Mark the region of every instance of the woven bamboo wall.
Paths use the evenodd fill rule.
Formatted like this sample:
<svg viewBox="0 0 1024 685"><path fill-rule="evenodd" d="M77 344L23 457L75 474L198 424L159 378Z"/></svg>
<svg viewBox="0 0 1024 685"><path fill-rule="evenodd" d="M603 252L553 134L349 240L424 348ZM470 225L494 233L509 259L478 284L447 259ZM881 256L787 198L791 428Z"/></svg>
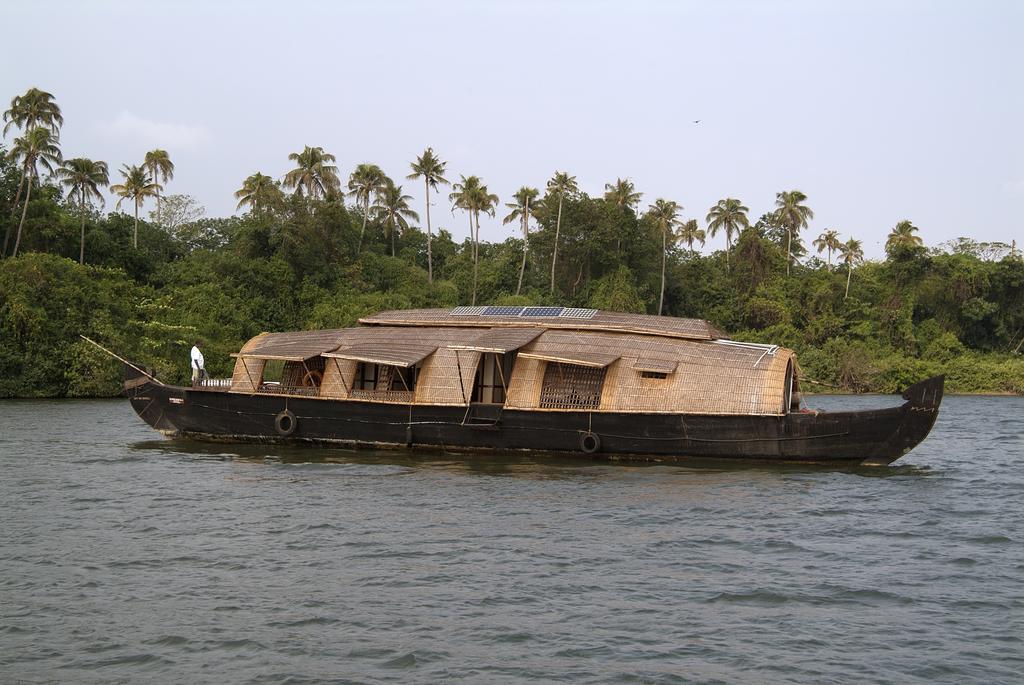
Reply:
<svg viewBox="0 0 1024 685"><path fill-rule="evenodd" d="M416 390L416 404L464 405L471 396L476 369L481 356L479 352L462 350L458 351L442 347L425 359L421 368ZM460 368L462 377L462 385L460 388L459 375Z"/></svg>
<svg viewBox="0 0 1024 685"><path fill-rule="evenodd" d="M547 362L535 359L528 359L520 357L516 361L510 381L508 394L505 406L509 408L524 409L534 409L539 406L540 392Z"/></svg>
<svg viewBox="0 0 1024 685"><path fill-rule="evenodd" d="M356 374L357 362L350 360L331 358L326 360L323 380L320 392L320 397L339 399L347 399L349 395Z"/></svg>
<svg viewBox="0 0 1024 685"><path fill-rule="evenodd" d="M262 376L265 362L263 360L247 359L243 361L242 355L261 344L268 334L261 333L248 341L241 350L234 366L230 391L244 393L255 393Z"/></svg>

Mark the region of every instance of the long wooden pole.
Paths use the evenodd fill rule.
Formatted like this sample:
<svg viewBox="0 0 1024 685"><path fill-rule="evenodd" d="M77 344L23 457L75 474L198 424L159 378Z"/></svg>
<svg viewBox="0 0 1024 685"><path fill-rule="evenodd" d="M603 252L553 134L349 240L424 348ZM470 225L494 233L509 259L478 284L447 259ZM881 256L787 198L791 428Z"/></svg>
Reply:
<svg viewBox="0 0 1024 685"><path fill-rule="evenodd" d="M164 383L151 374L142 369L94 341L87 337L80 334L79 337L96 347L110 356L120 361L148 378L161 385L165 385Z"/></svg>

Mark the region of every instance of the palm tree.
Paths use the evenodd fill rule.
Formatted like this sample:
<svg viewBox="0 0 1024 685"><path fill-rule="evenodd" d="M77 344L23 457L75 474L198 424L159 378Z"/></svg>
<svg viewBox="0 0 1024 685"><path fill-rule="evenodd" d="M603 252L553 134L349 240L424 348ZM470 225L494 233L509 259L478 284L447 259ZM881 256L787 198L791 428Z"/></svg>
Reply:
<svg viewBox="0 0 1024 685"><path fill-rule="evenodd" d="M529 224L531 207L539 196L539 189L522 186L513 197L515 201L505 205L513 210L503 218L503 225L506 225L519 218L524 243L523 248L523 256L517 284L516 296L520 294L527 258L529 235Z"/></svg>
<svg viewBox="0 0 1024 685"><path fill-rule="evenodd" d="M258 214L274 204L280 198L282 194L276 181L267 175L257 172L246 178L239 190L234 193L234 197L239 201L236 206L236 210L248 205L252 212Z"/></svg>
<svg viewBox="0 0 1024 685"><path fill-rule="evenodd" d="M675 230L683 225L679 219L678 214L682 207L673 201L669 201L658 198L648 211L648 215L660 230L662 234L662 251L661 284L658 315L662 315L665 286L665 275L668 241L669 235L675 236Z"/></svg>
<svg viewBox="0 0 1024 685"><path fill-rule="evenodd" d="M831 267L831 261L832 253L840 248L841 244L839 240L839 231L832 229L827 229L816 239L812 243L817 249L818 254L826 250L828 251L828 266Z"/></svg>
<svg viewBox="0 0 1024 685"><path fill-rule="evenodd" d="M453 192L449 194L449 200L453 202L453 211L457 208L466 211L470 219L470 232L474 270L473 291L471 304L475 304L477 285L479 247L479 213L483 212L493 215L498 197L490 193L480 178L475 176L461 176L460 181L452 185Z"/></svg>
<svg viewBox="0 0 1024 685"><path fill-rule="evenodd" d="M22 159L23 175L25 179L26 189L22 211L12 255L16 257L18 253L23 228L30 199L33 179L38 180L38 170L37 165L42 165L49 173L53 173L55 165L61 163L62 157L57 141L57 137L50 128L42 127L35 127L14 141L10 155L12 159ZM5 235L5 253L7 240Z"/></svg>
<svg viewBox="0 0 1024 685"><path fill-rule="evenodd" d="M419 215L409 207L408 201L412 199L411 196L402 194L402 186L396 186L391 179L387 179L384 187L376 198L376 203L373 208L377 218L382 221L386 236L390 236L392 252L392 256L396 255L395 239L396 233L407 230L409 226L407 219L419 220Z"/></svg>
<svg viewBox="0 0 1024 685"><path fill-rule="evenodd" d="M307 145L302 152L289 154L288 159L298 165L284 176L284 187L294 188L297 195L313 199L330 198L340 189L340 183L337 166L330 164L336 161L335 155L324 152L323 147L311 147Z"/></svg>
<svg viewBox="0 0 1024 685"><path fill-rule="evenodd" d="M547 194L558 194L558 208L556 224L556 232L552 257L550 291L553 295L555 283L555 273L560 232L560 226L562 215L563 201L566 193L574 193L578 191L578 187L574 176L570 176L567 172L556 172L553 177L547 182Z"/></svg>
<svg viewBox="0 0 1024 685"><path fill-rule="evenodd" d="M77 195L80 205L80 264L84 264L84 249L86 208L89 201L95 199L104 205L104 198L98 187L109 185L109 173L107 164L103 161L95 161L85 158L75 158L65 161L57 171L57 175L61 178L61 182L68 190L69 197Z"/></svg>
<svg viewBox="0 0 1024 685"><path fill-rule="evenodd" d="M840 245L839 249L841 258L848 265L848 277L844 299L848 298L853 263L858 263L863 260L862 242L851 238L847 242Z"/></svg>
<svg viewBox="0 0 1024 685"><path fill-rule="evenodd" d="M807 200L807 196L798 190L778 192L776 198L776 219L787 229L787 276L789 275L792 258L791 244L793 233L808 226L808 221L813 218L813 211L803 203Z"/></svg>
<svg viewBox="0 0 1024 685"><path fill-rule="evenodd" d="M729 256L731 249L732 238L734 233L738 236L741 229L750 226L747 216L748 208L737 199L727 198L719 201L716 205L710 209L706 217L710 236L714 238L721 229L725 232L727 243L726 256L727 270L729 263Z"/></svg>
<svg viewBox="0 0 1024 685"><path fill-rule="evenodd" d="M690 219L681 225L677 234L678 239L687 244L688 249L692 251L694 242L699 242L703 248L705 243L706 235L705 231L699 228L698 219Z"/></svg>
<svg viewBox="0 0 1024 685"><path fill-rule="evenodd" d="M425 184L426 202L426 220L428 232L427 254L428 260L428 282L432 284L432 233L430 215L430 190L437 191L439 185L449 185L448 180L444 178L446 164L435 155L432 149L428 147L411 165L413 173L407 175L407 179L414 180L422 177Z"/></svg>
<svg viewBox="0 0 1024 685"><path fill-rule="evenodd" d="M902 220L896 224L888 236L885 248L887 252L891 252L895 249L900 247L913 248L918 247L923 245L923 241L919 236L914 235L919 229L908 220Z"/></svg>
<svg viewBox="0 0 1024 685"><path fill-rule="evenodd" d="M615 184L606 183L604 199L609 202L620 207L632 209L639 204L642 196L642 192L637 192L633 183L628 179L617 178Z"/></svg>
<svg viewBox="0 0 1024 685"><path fill-rule="evenodd" d="M54 143L58 143L60 126L64 123L61 111L52 94L33 87L27 90L25 94L12 98L10 108L3 113L2 118L5 123L2 134L5 137L12 127L20 128L24 133L28 133L38 127L48 128L54 135ZM19 204L26 180L26 170L22 167L22 172L15 198L11 206L11 216L13 217ZM4 254L6 254L7 240L5 236Z"/></svg>
<svg viewBox="0 0 1024 685"><path fill-rule="evenodd" d="M155 149L146 153L144 160L144 165L154 182L158 184L166 182L173 179L174 166L169 157L167 151L160 149ZM161 218L161 204L159 191L164 186L158 185L156 197L157 207L157 223L162 225Z"/></svg>
<svg viewBox="0 0 1024 685"><path fill-rule="evenodd" d="M5 137L11 127L17 127L27 132L41 126L49 129L55 135L59 134L59 130L63 123L63 119L60 108L56 103L52 94L32 87L24 95L16 96L11 100L10 108L3 113L2 118L5 123L2 134Z"/></svg>
<svg viewBox="0 0 1024 685"><path fill-rule="evenodd" d="M109 190L120 197L115 207L119 209L124 199L131 199L134 204L134 219L133 248L137 250L138 226L138 214L141 203L148 197L155 197L161 187L153 181L143 166L130 165L125 164L119 171L123 178L123 183L112 185Z"/></svg>
<svg viewBox="0 0 1024 685"><path fill-rule="evenodd" d="M378 165L363 163L357 166L350 176L348 183L349 195L356 199L357 205L361 203L363 210L363 218L357 252L361 252L361 247L370 210L370 201L371 195L377 198L390 180Z"/></svg>

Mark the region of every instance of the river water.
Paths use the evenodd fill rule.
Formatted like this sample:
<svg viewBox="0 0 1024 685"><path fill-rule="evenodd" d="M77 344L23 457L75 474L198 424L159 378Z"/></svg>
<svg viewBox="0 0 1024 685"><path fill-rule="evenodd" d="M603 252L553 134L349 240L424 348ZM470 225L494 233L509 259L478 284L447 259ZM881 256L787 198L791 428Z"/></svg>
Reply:
<svg viewBox="0 0 1024 685"><path fill-rule="evenodd" d="M0 404L0 682L459 683L1021 683L1024 656L1024 398L949 397L929 440L891 467L850 469L747 466L625 466L604 463L290 449L170 442L137 420L126 401L19 401ZM810 404L826 410L896 404L892 397L815 397Z"/></svg>

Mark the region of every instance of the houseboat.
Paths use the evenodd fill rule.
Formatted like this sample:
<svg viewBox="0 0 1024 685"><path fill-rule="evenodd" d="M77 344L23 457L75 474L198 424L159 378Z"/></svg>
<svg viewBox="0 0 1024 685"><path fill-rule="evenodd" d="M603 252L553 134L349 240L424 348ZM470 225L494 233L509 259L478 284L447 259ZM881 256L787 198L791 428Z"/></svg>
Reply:
<svg viewBox="0 0 1024 685"><path fill-rule="evenodd" d="M216 441L277 441L357 447L582 455L660 461L707 458L884 465L895 461L925 439L935 421L943 393L943 376L933 377L908 388L901 406L864 411L820 412L801 411L799 368L793 351L779 346L733 341L707 321L550 306L477 306L384 312L362 319L350 329L259 334L237 352L232 377L181 387L165 384L138 365L126 363L125 390L135 410L149 425L169 436Z"/></svg>

